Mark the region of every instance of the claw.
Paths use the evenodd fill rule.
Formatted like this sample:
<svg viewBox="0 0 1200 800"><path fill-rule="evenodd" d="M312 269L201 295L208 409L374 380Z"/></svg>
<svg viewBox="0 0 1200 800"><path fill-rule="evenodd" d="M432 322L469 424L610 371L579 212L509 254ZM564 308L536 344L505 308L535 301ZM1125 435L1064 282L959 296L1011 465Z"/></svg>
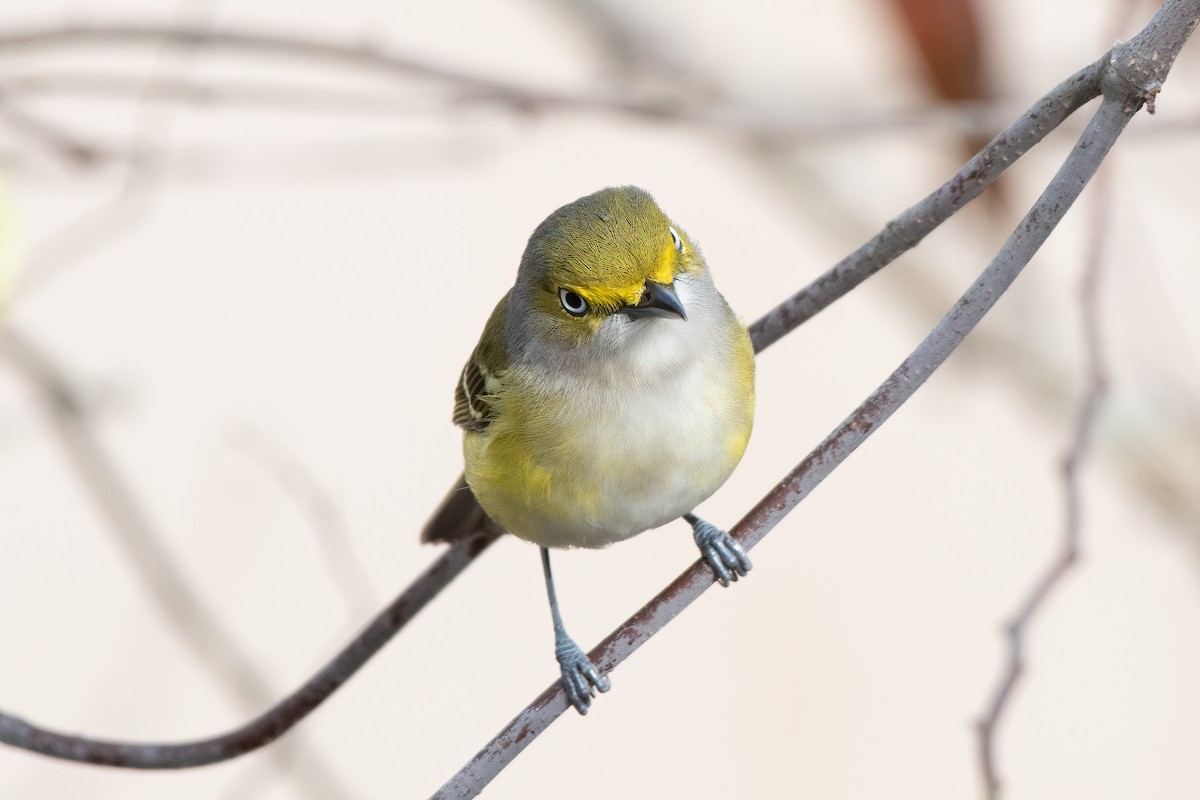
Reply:
<svg viewBox="0 0 1200 800"><path fill-rule="evenodd" d="M556 657L560 665L564 685L569 701L581 715L586 715L597 690L602 693L610 690L611 684L607 678L601 675L579 646L567 636L556 643Z"/></svg>
<svg viewBox="0 0 1200 800"><path fill-rule="evenodd" d="M714 571L717 580L721 585L726 587L740 576L744 577L752 568L752 564L740 543L729 534L713 525L692 515L688 515L684 518L693 525L694 539L703 556Z"/></svg>

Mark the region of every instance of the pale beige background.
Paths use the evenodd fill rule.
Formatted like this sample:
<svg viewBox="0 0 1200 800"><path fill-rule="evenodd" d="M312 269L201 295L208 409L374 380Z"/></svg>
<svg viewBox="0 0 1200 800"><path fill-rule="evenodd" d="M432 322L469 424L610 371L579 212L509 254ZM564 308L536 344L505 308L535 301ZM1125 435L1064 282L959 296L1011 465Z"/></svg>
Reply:
<svg viewBox="0 0 1200 800"><path fill-rule="evenodd" d="M642 184L701 244L725 295L750 320L829 266L956 168L959 149L946 128L894 126L806 139L783 168L707 131L584 111L521 116L486 108L442 109L435 93L321 66L210 55L188 64L170 54L158 67L205 79L257 78L398 94L395 113L199 108L146 112L140 128L151 146L170 145L163 179L50 279L15 297L9 319L60 359L95 404L95 426L199 596L277 696L295 687L437 554L415 543L418 528L460 469L458 434L449 421L453 383L492 305L510 283L528 232L554 207L607 184ZM1087 196L968 346L756 550L751 579L705 597L613 674L613 688L586 719L564 717L491 785L489 798L736 797L978 797L974 728L1003 663L1002 624L1057 545L1064 512L1057 469L1082 383L1076 287L1091 215ZM1163 423L1162 407L1195 420L1199 148L1185 124L1196 116L1200 71L1190 51L1173 72L1156 118L1136 118L1112 163L1115 197L1105 309L1115 384L1086 477L1085 555L1028 637L1030 665L1000 736L1000 763L1012 798L1195 797L1200 790L1200 572L1195 525L1152 504L1115 443L1144 442L1162 468L1195 484L1196 438ZM11 798L426 797L557 675L536 550L503 540L292 736L298 746L185 773L141 774L75 766L0 748L0 796ZM116 738L174 740L220 732L258 713L197 659L80 487L24 383L0 363L0 708L63 729ZM1011 205L966 213L897 265L770 350L760 361L757 430L741 468L701 512L730 525L885 377L983 266L1070 145L1061 133L1024 161L1005 186ZM928 100L884 5L861 0L834 4L615 4L642 19L642 43L670 63L701 71L752 113L814 122L890 114ZM259 1L185 6L183 16L363 41L504 79L597 93L619 81L602 46L552 3ZM1112 44L1112 2L983 2L1006 117ZM686 528L679 524L603 552L564 553L555 561L570 630L590 647L695 558ZM66 222L109 201L124 173L113 166L82 176L0 128L1 168L17 238L6 241L16 269ZM311 520L275 479L279 460L308 474L332 501L346 533L339 550L364 575L345 591ZM119 146L138 123L132 104L41 95L32 107ZM165 3L6 3L0 28L68 19L170 19ZM0 76L42 70L154 69L152 50L0 55ZM1054 365L1050 383L1068 402L1050 402L1027 378L1029 354L995 344L1003 335Z"/></svg>

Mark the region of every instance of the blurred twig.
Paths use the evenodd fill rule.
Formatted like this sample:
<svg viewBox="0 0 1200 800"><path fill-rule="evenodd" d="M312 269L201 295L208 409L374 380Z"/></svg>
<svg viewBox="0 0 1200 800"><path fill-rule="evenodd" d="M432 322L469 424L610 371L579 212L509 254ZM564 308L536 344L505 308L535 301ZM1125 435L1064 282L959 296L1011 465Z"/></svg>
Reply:
<svg viewBox="0 0 1200 800"><path fill-rule="evenodd" d="M590 92L549 89L445 66L366 42L354 42L246 28L130 23L64 24L0 32L0 56L77 45L146 45L171 42L198 50L227 50L331 65L392 78L424 81L440 87L443 95L433 103L440 109L473 103L491 103L522 113L558 110L605 112L698 126L729 135L763 137L790 142L907 127L952 128L966 135L991 134L1007 115L1002 105L967 103L898 110L765 110L713 102L710 92L681 93L677 91L639 99L627 91ZM149 100L183 100L205 104L232 102L281 105L324 105L373 113L429 107L427 101L329 89L241 82L158 80L138 87L137 80L123 74L60 74L12 75L5 80L12 92L68 91L83 94L126 95L137 88ZM584 3L582 9L589 17L602 11ZM605 36L624 37L609 24Z"/></svg>
<svg viewBox="0 0 1200 800"><path fill-rule="evenodd" d="M112 71L82 72L46 71L5 75L4 84L13 97L65 96L120 100L143 91L147 102L193 104L204 107L239 107L254 111L275 110L352 113L376 118L450 111L473 102L501 99L511 103L526 89L518 84L508 85L498 96L463 95L450 84L441 96L403 95L388 91L298 85L277 80L158 78L147 84L141 76ZM1014 103L968 101L931 103L903 108L868 108L764 109L707 101L703 106L660 109L654 114L660 121L800 143L913 129L965 135L989 134L1013 117ZM560 101L542 111L562 107L643 115L654 113L649 101L618 103L595 94L582 92L560 95Z"/></svg>
<svg viewBox="0 0 1200 800"><path fill-rule="evenodd" d="M321 553L320 561L346 604L348 613L356 620L368 615L376 604L370 588L371 579L350 550L350 538L338 505L302 461L281 444L250 428L245 428L235 432L231 439L233 446L248 460L262 468L277 484L308 521L315 533Z"/></svg>
<svg viewBox="0 0 1200 800"><path fill-rule="evenodd" d="M996 800L1000 796L1001 784L996 755L996 732L1025 668L1025 639L1027 630L1065 575L1077 562L1083 528L1080 471L1093 443L1094 426L1107 391L1108 377L1102 339L1099 288L1109 231L1111 211L1111 165L1097 177L1094 209L1080 292L1081 314L1085 345L1086 388L1080 403L1072 437L1062 463L1064 518L1060 547L1006 626L1008 645L1007 663L994 691L986 713L978 725L980 762L986 798Z"/></svg>
<svg viewBox="0 0 1200 800"><path fill-rule="evenodd" d="M111 158L111 153L94 143L61 126L31 112L16 101L6 86L0 84L0 118L9 128L18 132L30 140L42 146L73 165L82 168L90 167Z"/></svg>
<svg viewBox="0 0 1200 800"><path fill-rule="evenodd" d="M170 551L114 461L89 426L83 405L63 370L31 339L10 324L0 329L0 354L35 391L40 406L76 473L106 522L113 538L133 566L132 574L142 581L153 601L150 606L166 617L167 627L193 655L243 707L262 708L275 696L271 686L206 606ZM342 792L329 770L322 765L319 754L305 750L303 775L312 791L325 798Z"/></svg>
<svg viewBox="0 0 1200 800"><path fill-rule="evenodd" d="M132 130L124 150L123 169L120 180L113 194L98 205L83 212L31 248L14 293L18 294L54 275L82 253L91 255L100 244L115 239L122 228L134 224L146 213L157 196L165 173L165 158L148 159L145 154L152 149L165 156L173 122L173 109L152 107L145 102L145 89L158 76L184 75L191 60L190 48L167 39L158 42L153 66L149 74L142 78L136 97Z"/></svg>
<svg viewBox="0 0 1200 800"><path fill-rule="evenodd" d="M185 572L163 545L163 541L114 462L90 428L80 402L64 371L30 338L11 324L0 330L0 353L35 392L40 406L85 488L109 525L116 541L136 567L134 573L144 581L155 600L152 606L167 614L171 629L181 633L200 663L205 663L233 689L235 695L250 704L262 704L270 695L266 682L258 678L252 664L237 654L238 648L204 606L198 594L191 589Z"/></svg>
<svg viewBox="0 0 1200 800"><path fill-rule="evenodd" d="M131 22L127 23L67 24L0 32L0 55L24 50L85 44L121 46L173 43L195 49L243 51L261 55L318 61L379 74L429 80L455 87L464 92L463 99L484 98L530 108L540 105L577 105L580 99L573 95L509 83L387 50L369 41L350 43L299 34L281 34L276 31Z"/></svg>

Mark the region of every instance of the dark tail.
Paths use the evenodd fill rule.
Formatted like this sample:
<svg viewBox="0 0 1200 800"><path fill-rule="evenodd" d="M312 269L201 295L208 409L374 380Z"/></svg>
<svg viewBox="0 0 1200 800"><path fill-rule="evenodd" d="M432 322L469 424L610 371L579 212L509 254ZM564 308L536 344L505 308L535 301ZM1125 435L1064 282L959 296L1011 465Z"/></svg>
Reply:
<svg viewBox="0 0 1200 800"><path fill-rule="evenodd" d="M452 543L466 539L485 530L499 530L498 526L487 516L466 483L464 477L460 476L456 484L426 524L421 535L422 543L445 542Z"/></svg>

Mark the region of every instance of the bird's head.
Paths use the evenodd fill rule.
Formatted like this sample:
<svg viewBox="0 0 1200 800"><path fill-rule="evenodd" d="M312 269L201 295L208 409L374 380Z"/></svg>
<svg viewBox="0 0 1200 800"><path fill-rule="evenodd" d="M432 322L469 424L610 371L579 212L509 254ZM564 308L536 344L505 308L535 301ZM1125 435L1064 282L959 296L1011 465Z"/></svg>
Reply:
<svg viewBox="0 0 1200 800"><path fill-rule="evenodd" d="M525 334L545 345L576 346L592 341L603 332L615 335L642 321L653 320L681 324L688 319L688 310L679 292L680 285L694 279L707 279L707 266L684 232L665 215L648 193L636 187L608 188L574 201L554 212L534 230L524 253L511 300Z"/></svg>

